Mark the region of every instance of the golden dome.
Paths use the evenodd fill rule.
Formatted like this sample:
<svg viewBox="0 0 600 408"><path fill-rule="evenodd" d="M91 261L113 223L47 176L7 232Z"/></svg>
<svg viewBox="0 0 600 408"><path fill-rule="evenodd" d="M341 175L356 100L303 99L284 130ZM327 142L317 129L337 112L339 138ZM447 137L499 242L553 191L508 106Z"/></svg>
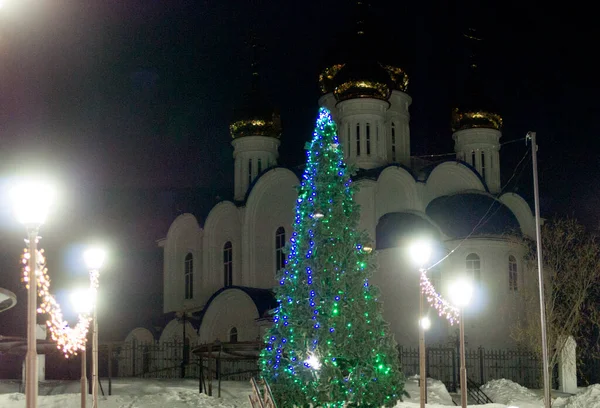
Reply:
<svg viewBox="0 0 600 408"><path fill-rule="evenodd" d="M323 70L319 77L319 83L322 94L333 92L335 97L339 101L357 98L373 98L383 100L388 100L393 89L405 92L408 84L408 75L400 68L389 65L383 65L378 62L371 60L365 61L357 61L341 64L335 64L328 67Z"/></svg>
<svg viewBox="0 0 600 408"><path fill-rule="evenodd" d="M488 112L481 110L460 110L459 108L455 108L452 119L452 129L455 131L473 128L489 128L499 130L502 128L503 121L501 116L499 114Z"/></svg>
<svg viewBox="0 0 600 408"><path fill-rule="evenodd" d="M258 116L252 119L248 119L238 120L230 124L230 132L233 139L247 136L263 136L276 138L280 138L282 131L279 115L274 113L271 118L259 117Z"/></svg>

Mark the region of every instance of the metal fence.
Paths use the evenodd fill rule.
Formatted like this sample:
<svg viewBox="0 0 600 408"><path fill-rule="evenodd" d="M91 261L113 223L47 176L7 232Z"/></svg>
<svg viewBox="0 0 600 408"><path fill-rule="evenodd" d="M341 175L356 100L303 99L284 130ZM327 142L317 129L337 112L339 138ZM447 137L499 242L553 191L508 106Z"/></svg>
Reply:
<svg viewBox="0 0 600 408"><path fill-rule="evenodd" d="M468 377L482 385L490 380L503 378L509 379L523 386L530 388L541 388L542 380L542 366L534 353L522 350L491 350L480 348L465 351L466 366ZM459 380L459 355L456 349L443 347L427 347L426 352L426 372L428 377L439 379L445 384L449 391L456 391ZM419 374L419 348L410 348L399 346L399 353L403 371L408 376Z"/></svg>
<svg viewBox="0 0 600 408"><path fill-rule="evenodd" d="M257 360L252 358L238 359L222 358L218 362L199 358L189 352L196 344L177 342L162 342L140 343L131 342L114 345L109 348L105 346L100 348L100 372L107 375L110 367L112 377L177 378L199 378L201 373L216 379L219 372L222 379L233 380L247 380L258 372ZM534 353L522 350L494 350L481 348L466 350L466 358L467 372L470 379L482 384L494 379L506 378L529 388L542 388L541 365ZM427 347L426 352L426 368L427 376L442 381L450 391L456 390L459 380L459 357L457 349L449 347ZM399 346L400 361L405 375L409 376L419 374L419 349ZM112 354L112 362L108 365L109 353Z"/></svg>
<svg viewBox="0 0 600 408"><path fill-rule="evenodd" d="M101 376L123 377L160 378L199 378L202 371L206 377L209 373L213 378L217 378L219 372L222 379L238 381L245 381L256 375L258 371L257 358L251 358L243 359L222 357L217 364L206 359L201 359L189 351L199 344L176 342L158 342L135 342L115 344L110 346L104 345L99 348L99 372Z"/></svg>
<svg viewBox="0 0 600 408"><path fill-rule="evenodd" d="M198 359L190 353L191 345L187 342L160 342L131 342L101 347L99 351L100 365L111 356L112 360L110 364L106 363L106 369L111 371L111 376L122 377L165 378L198 378L200 369Z"/></svg>

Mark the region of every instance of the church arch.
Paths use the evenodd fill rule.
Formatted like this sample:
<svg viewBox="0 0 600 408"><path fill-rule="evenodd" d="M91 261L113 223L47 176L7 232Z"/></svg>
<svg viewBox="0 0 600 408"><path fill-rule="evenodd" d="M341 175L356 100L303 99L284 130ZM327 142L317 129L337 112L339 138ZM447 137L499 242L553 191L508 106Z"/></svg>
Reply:
<svg viewBox="0 0 600 408"><path fill-rule="evenodd" d="M477 190L475 191L486 192L487 189L482 180L473 168L469 167L462 162L456 161L447 161L438 165L432 170L427 179L425 184L426 192L423 205L426 207L432 200L438 197L449 195L461 192Z"/></svg>
<svg viewBox="0 0 600 408"><path fill-rule="evenodd" d="M242 271L239 266L241 263L241 253L240 249L242 245L241 232L241 228L240 209L231 202L225 201L216 205L207 217L205 225L205 233L204 248L205 258L204 269L207 276L207 289L203 294L203 299L207 299L210 295L222 287L224 283L224 246L227 241L231 242L232 248L232 257L231 261L232 275L232 281L240 283L243 279Z"/></svg>
<svg viewBox="0 0 600 408"><path fill-rule="evenodd" d="M243 266L245 275L248 279L241 281L240 285L268 288L272 287L275 282L273 271L273 257L261 257L259 254L273 253L273 241L264 237L270 237L277 228L284 227L286 231L292 231L291 223L294 218L294 207L297 197L297 188L299 181L295 174L287 169L278 167L270 170L263 174L256 182L247 200L242 232L243 249L246 260Z"/></svg>
<svg viewBox="0 0 600 408"><path fill-rule="evenodd" d="M375 219L379 219L384 215L388 213L420 210L420 201L417 191L417 184L414 178L408 171L401 167L397 166L389 166L378 176L375 192L375 204L376 210Z"/></svg>

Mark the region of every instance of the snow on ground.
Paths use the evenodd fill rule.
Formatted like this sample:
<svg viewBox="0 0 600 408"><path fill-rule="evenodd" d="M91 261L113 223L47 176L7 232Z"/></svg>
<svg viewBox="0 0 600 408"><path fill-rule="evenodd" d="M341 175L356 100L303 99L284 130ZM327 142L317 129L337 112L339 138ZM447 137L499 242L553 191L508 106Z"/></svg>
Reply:
<svg viewBox="0 0 600 408"><path fill-rule="evenodd" d="M600 384L594 384L590 386L585 388L579 388L579 391L576 395L566 398L561 397L556 399L556 406L563 408L596 408L600 407Z"/></svg>
<svg viewBox="0 0 600 408"><path fill-rule="evenodd" d="M504 379L492 380L482 386L481 389L492 401L509 406L517 406L520 408L530 408L543 406L543 395L539 396L535 393L524 387L510 380Z"/></svg>
<svg viewBox="0 0 600 408"><path fill-rule="evenodd" d="M239 408L251 408L248 399L250 385L246 382L222 382L222 398L210 397L198 393L198 380L117 378L113 380L111 396L99 397L100 408ZM529 390L509 380L494 380L481 387L496 403L483 405L469 405L469 407L502 408L514 407L523 408L543 408L541 390ZM40 383L39 391L38 408L80 408L79 381L47 381ZM600 385L596 384L579 390L578 394L571 396L563 396L556 398L553 407L562 408L600 408ZM20 381L1 380L0 385L0 408L25 408L25 396L19 392ZM428 401L427 408L447 408L454 405L450 395L443 384L436 380L428 379ZM406 389L410 396L396 405L396 408L419 408L419 399L418 376L407 378ZM87 406L91 408L91 396L87 397ZM103 380L102 385L107 392L107 381ZM216 382L213 393L216 395Z"/></svg>

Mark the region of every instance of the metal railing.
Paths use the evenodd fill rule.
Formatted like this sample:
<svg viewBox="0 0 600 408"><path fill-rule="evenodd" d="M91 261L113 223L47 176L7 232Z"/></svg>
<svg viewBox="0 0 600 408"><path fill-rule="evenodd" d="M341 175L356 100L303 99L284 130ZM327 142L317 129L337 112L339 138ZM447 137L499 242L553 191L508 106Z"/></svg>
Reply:
<svg viewBox="0 0 600 408"><path fill-rule="evenodd" d="M482 384L494 379L506 378L528 388L541 388L542 380L542 367L536 355L532 352L521 350L488 350L481 347L477 349L465 350L467 372L470 378ZM426 352L426 372L428 377L442 381L450 392L454 392L458 389L459 375L459 363L457 350L449 347L427 347ZM419 374L419 352L417 347L412 348L399 346L399 354L403 372L408 376Z"/></svg>

